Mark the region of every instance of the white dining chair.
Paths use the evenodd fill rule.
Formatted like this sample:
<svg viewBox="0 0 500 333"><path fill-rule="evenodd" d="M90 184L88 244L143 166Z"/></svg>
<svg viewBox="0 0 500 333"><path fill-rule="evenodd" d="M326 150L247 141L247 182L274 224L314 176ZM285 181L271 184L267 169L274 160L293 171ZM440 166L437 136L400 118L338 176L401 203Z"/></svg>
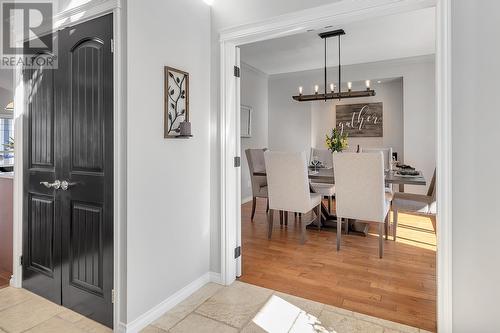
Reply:
<svg viewBox="0 0 500 333"><path fill-rule="evenodd" d="M374 222L379 224L379 257L383 258L384 234L384 225L386 235L388 232L388 215L390 208L390 198L385 191L384 186L384 172L383 157L382 153L344 153L333 153L333 164L335 172L336 194L337 234L337 251L340 251L342 219L355 219L370 222Z"/></svg>
<svg viewBox="0 0 500 333"><path fill-rule="evenodd" d="M254 172L266 172L266 169L264 157L264 152L268 149L264 148L265 149L246 149L245 152L249 168L252 190L252 197L253 197L251 218L252 222L255 214L257 198L268 198L268 193L267 180L266 176L258 176L254 175Z"/></svg>
<svg viewBox="0 0 500 333"><path fill-rule="evenodd" d="M401 212L409 214L429 217L432 222L434 230L436 231L436 193L435 189L436 179L436 169L434 172L428 191L426 195L417 194L402 192L396 192L392 203L393 217L393 225L392 227L393 237L394 242L396 239L398 220L398 213Z"/></svg>
<svg viewBox="0 0 500 333"><path fill-rule="evenodd" d="M364 147L360 146L360 152L364 152L368 153L369 152L382 152L383 155L384 167L385 170L389 170L391 169L391 165L393 153L393 148L391 147L379 147L381 148L375 147Z"/></svg>
<svg viewBox="0 0 500 333"><path fill-rule="evenodd" d="M331 214L332 200L335 195L335 184L316 182L310 182L311 187L314 192L319 194L323 197L327 197L328 201L328 209ZM309 165L313 165L311 163L315 156L322 163L324 167L329 168L333 168L333 157L332 152L328 149L311 148L310 154Z"/></svg>
<svg viewBox="0 0 500 333"><path fill-rule="evenodd" d="M316 217L316 222L319 229L321 222L321 195L314 193L310 193L308 177L307 161L304 153L297 153L266 151L264 154L265 158L267 178L269 207L268 218L269 229L268 230L268 238L271 240L273 224L273 217L274 211L295 212L304 214L315 209ZM306 223L301 222L301 245L306 241Z"/></svg>

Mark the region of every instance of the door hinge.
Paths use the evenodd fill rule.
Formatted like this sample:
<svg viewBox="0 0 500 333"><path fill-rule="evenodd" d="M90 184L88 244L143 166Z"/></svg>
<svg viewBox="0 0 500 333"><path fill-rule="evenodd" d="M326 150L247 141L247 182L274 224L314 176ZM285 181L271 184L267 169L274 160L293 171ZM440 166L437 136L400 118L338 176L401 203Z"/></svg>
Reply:
<svg viewBox="0 0 500 333"><path fill-rule="evenodd" d="M19 265L21 265L22 267L23 263L23 257L22 254L19 258Z"/></svg>
<svg viewBox="0 0 500 333"><path fill-rule="evenodd" d="M110 41L111 49L111 53L114 53L115 49L115 46L114 39L111 39Z"/></svg>
<svg viewBox="0 0 500 333"><path fill-rule="evenodd" d="M113 305L115 302L115 291L116 290L112 289L111 294L111 301Z"/></svg>
<svg viewBox="0 0 500 333"><path fill-rule="evenodd" d="M234 167L240 167L241 163L241 160L239 156L235 156L234 159Z"/></svg>
<svg viewBox="0 0 500 333"><path fill-rule="evenodd" d="M240 78L240 68L238 66L234 66L234 76L238 78Z"/></svg>
<svg viewBox="0 0 500 333"><path fill-rule="evenodd" d="M241 246L239 246L235 248L235 259L240 257L241 255Z"/></svg>

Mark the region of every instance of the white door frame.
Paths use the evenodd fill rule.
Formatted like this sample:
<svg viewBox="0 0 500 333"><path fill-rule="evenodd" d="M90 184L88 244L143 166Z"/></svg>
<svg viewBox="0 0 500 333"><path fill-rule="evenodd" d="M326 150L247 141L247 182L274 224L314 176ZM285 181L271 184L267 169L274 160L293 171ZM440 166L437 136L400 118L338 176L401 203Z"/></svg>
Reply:
<svg viewBox="0 0 500 333"><path fill-rule="evenodd" d="M261 22L234 27L220 32L221 71L220 75L221 83L219 129L221 168L221 279L223 284L229 285L235 280L237 263L234 257L234 249L238 243L236 234L240 208L236 199L240 197L241 179L237 178L239 171L233 165L233 156L239 156L237 144L239 135L235 122L239 108L235 101L239 99L239 93L232 71L235 64L235 49L239 45L301 33L309 29L320 29L333 23L338 26L355 21L436 6L436 72L437 172L438 231L437 238L437 296L438 332L452 332L452 202L451 179L452 171L451 140L451 0L345 0L333 4L309 9L268 19Z"/></svg>
<svg viewBox="0 0 500 333"><path fill-rule="evenodd" d="M124 292L124 257L126 217L126 133L126 120L124 72L125 71L123 42L125 37L123 31L124 19L121 0L95 0L67 10L55 15L53 22L63 22L53 30L58 30L68 26L72 26L108 14L113 14L113 31L114 49L113 58L114 108L113 112L114 146L114 202L113 206L114 220L114 288L115 292L114 311L114 331L123 331L124 326L120 317L120 309L127 304L122 304L121 299ZM23 143L23 130L22 117L24 110L24 100L23 87L19 68L14 72L15 94L14 98L15 112L14 118L16 150L14 170L14 203L13 234L13 275L9 285L18 288L22 288L22 267L19 259L22 254L23 194L23 155L22 151Z"/></svg>

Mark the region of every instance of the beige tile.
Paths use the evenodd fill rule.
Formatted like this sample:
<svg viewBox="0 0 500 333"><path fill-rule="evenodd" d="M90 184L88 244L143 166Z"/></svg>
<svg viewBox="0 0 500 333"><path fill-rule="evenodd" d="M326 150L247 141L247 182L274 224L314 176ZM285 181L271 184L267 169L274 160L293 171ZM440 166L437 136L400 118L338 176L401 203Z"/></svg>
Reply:
<svg viewBox="0 0 500 333"><path fill-rule="evenodd" d="M353 313L354 317L358 318L362 320L377 324L387 328L406 333L418 333L419 329L417 328L402 324L367 315L355 312Z"/></svg>
<svg viewBox="0 0 500 333"><path fill-rule="evenodd" d="M250 321L241 331L241 333L266 333L268 332L252 321Z"/></svg>
<svg viewBox="0 0 500 333"><path fill-rule="evenodd" d="M384 329L383 333L402 333L401 331L390 328L384 328Z"/></svg>
<svg viewBox="0 0 500 333"><path fill-rule="evenodd" d="M422 333L433 333L431 332L426 330L420 329L419 332Z"/></svg>
<svg viewBox="0 0 500 333"><path fill-rule="evenodd" d="M139 332L144 333L166 333L168 332L158 327L150 325L151 326L148 326Z"/></svg>
<svg viewBox="0 0 500 333"><path fill-rule="evenodd" d="M23 289L10 287L0 289L0 310L2 310L20 303L25 301L29 299L31 295L30 293Z"/></svg>
<svg viewBox="0 0 500 333"><path fill-rule="evenodd" d="M208 283L192 295L172 309L153 323L153 325L160 328L164 330L168 330L193 311L204 302L211 297L220 290L224 288L223 286L213 283Z"/></svg>
<svg viewBox="0 0 500 333"><path fill-rule="evenodd" d="M224 324L197 314L191 314L184 319L169 331L172 333L194 333L192 332L201 333L210 333L214 332L221 333L235 333L239 331L232 327L228 326Z"/></svg>
<svg viewBox="0 0 500 333"><path fill-rule="evenodd" d="M309 300L295 296L279 292L274 292L275 295L296 306L305 312L316 317L318 317L324 307L324 304Z"/></svg>
<svg viewBox="0 0 500 333"><path fill-rule="evenodd" d="M347 316L354 316L354 312L349 310L337 307L330 305L325 305L324 310L326 310L332 312L333 312Z"/></svg>
<svg viewBox="0 0 500 333"><path fill-rule="evenodd" d="M84 332L91 333L111 333L112 331L111 329L103 325L88 318L84 317L83 316L81 320L75 322L74 325L80 329Z"/></svg>
<svg viewBox="0 0 500 333"><path fill-rule="evenodd" d="M0 326L5 330L11 333L15 333L23 331L33 327L45 321L54 316L63 310L63 308L49 301L36 297L38 298L30 298L26 301L11 307L0 312Z"/></svg>
<svg viewBox="0 0 500 333"><path fill-rule="evenodd" d="M48 320L24 332L29 333L51 333L55 332L74 333L83 333L83 331L76 327L71 323L60 318L56 316L51 318Z"/></svg>
<svg viewBox="0 0 500 333"><path fill-rule="evenodd" d="M84 318L85 317L73 311L68 309L64 309L63 311L57 314L58 317L62 319L71 323L74 323Z"/></svg>
<svg viewBox="0 0 500 333"><path fill-rule="evenodd" d="M328 332L345 333L359 333L363 332L378 333L382 333L384 328L377 324L361 320L357 318L330 311L325 309L322 312L319 318L322 326L327 329Z"/></svg>
<svg viewBox="0 0 500 333"><path fill-rule="evenodd" d="M288 332L299 315L303 311L298 307L289 302L286 301L276 295L272 295L270 299L260 308L258 312L251 320L251 321L264 330L268 332L279 333L286 333Z"/></svg>
<svg viewBox="0 0 500 333"><path fill-rule="evenodd" d="M231 286L224 288L200 306L200 307L195 311L206 316L239 328L243 328L260 308L268 299L271 295L272 291L267 289L239 282L234 282Z"/></svg>
<svg viewBox="0 0 500 333"><path fill-rule="evenodd" d="M309 314L305 312L301 312L295 321L292 327L289 332L292 333L325 333L334 332L328 330L319 320L315 315Z"/></svg>

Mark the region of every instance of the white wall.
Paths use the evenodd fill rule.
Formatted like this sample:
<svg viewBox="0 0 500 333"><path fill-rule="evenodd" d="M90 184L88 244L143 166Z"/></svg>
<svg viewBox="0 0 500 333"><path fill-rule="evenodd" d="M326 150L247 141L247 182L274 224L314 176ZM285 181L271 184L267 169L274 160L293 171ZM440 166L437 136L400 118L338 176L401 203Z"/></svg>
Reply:
<svg viewBox="0 0 500 333"><path fill-rule="evenodd" d="M297 86L304 86L304 93L313 91L313 84L317 83L322 74L322 70L313 70L300 72L275 75L270 76L269 115L270 120L269 131L270 148L278 150L299 151L305 151L308 155L310 147L325 148L325 135L335 127L335 106L344 104L378 102L384 103L384 136L380 138L348 138L350 150L356 149L358 144L365 147L393 147L399 154L403 153L403 84L402 79L391 79L384 83L374 84L376 91L376 97L341 100L343 101L309 102L300 103L291 99L292 95L297 94ZM363 86L357 89L364 89L364 80Z"/></svg>
<svg viewBox="0 0 500 333"><path fill-rule="evenodd" d="M263 148L268 147L268 76L264 73L242 62L241 67L241 83L240 87L241 93L241 105L253 107L251 125L252 136L249 138L241 138L241 199L245 200L252 197L252 192L250 180L250 175L245 150L249 148Z"/></svg>
<svg viewBox="0 0 500 333"><path fill-rule="evenodd" d="M210 235L209 207L210 119L210 8L201 0L149 1L128 1L127 78L127 99L128 109L127 130L128 134L127 145L127 194L127 322L129 323L170 296L209 271ZM187 140L163 139L163 68L166 64L190 72L190 118L194 137Z"/></svg>
<svg viewBox="0 0 500 333"><path fill-rule="evenodd" d="M500 160L499 156L500 132L497 127L500 122L498 83L500 76L500 45L497 41L500 30L500 1L484 1L454 0L452 4L452 91L453 197L453 333L480 332L500 332L499 300L500 296L500 253L498 238L500 234L500 211L499 198L500 178L496 176Z"/></svg>

